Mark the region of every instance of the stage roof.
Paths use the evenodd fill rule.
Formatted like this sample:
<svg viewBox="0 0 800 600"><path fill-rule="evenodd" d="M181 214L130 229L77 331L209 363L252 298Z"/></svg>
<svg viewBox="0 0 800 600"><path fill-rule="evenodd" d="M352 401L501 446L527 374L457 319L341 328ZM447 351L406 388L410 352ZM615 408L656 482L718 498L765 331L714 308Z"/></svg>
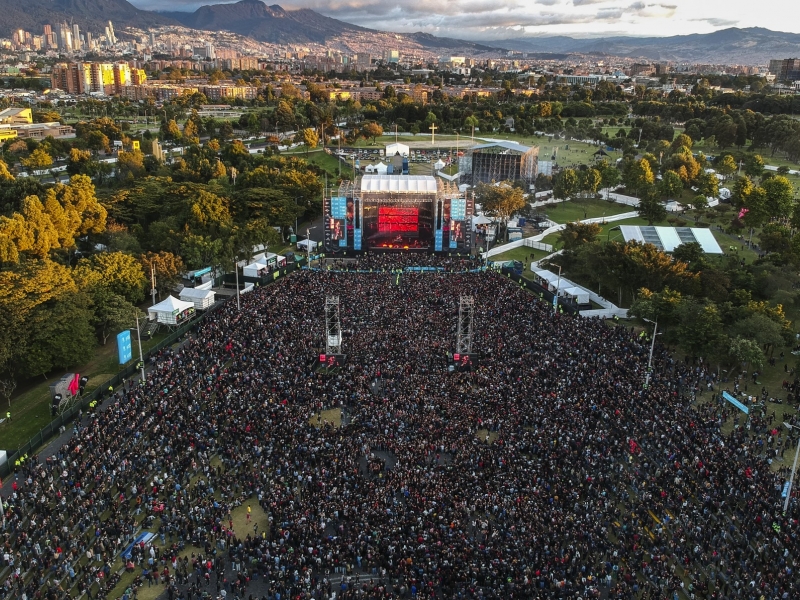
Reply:
<svg viewBox="0 0 800 600"><path fill-rule="evenodd" d="M523 153L523 154L531 150L531 147L522 145L515 142L501 140L471 147L470 150L474 151L484 149L496 147L501 147L516 152Z"/></svg>
<svg viewBox="0 0 800 600"><path fill-rule="evenodd" d="M628 226L622 225L620 229L625 242L634 241L654 244L660 251L671 252L681 244L695 242L699 243L705 253L712 254L722 254L723 252L710 229L705 228L636 226Z"/></svg>
<svg viewBox="0 0 800 600"><path fill-rule="evenodd" d="M432 176L408 175L366 175L361 178L361 193L421 193L436 194L438 189L436 179Z"/></svg>

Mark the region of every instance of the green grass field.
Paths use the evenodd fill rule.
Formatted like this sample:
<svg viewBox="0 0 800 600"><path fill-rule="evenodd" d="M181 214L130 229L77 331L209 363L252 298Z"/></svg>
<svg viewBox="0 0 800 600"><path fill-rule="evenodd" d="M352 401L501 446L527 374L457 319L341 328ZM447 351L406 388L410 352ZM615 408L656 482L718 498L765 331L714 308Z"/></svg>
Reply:
<svg viewBox="0 0 800 600"><path fill-rule="evenodd" d="M574 199L564 202L550 204L537 209L547 215L549 219L557 223L566 223L591 218L606 217L636 210L632 207L596 198L587 198L585 199Z"/></svg>

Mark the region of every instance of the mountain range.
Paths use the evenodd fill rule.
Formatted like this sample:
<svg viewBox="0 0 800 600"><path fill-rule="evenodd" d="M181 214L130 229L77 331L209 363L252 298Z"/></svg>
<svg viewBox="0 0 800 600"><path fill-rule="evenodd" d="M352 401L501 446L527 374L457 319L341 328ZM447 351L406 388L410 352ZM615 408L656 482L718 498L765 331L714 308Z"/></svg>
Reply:
<svg viewBox="0 0 800 600"><path fill-rule="evenodd" d="M564 36L532 37L505 39L496 43L512 50L527 52L550 52L576 54L588 54L648 59L656 61L668 61L704 63L753 64L766 65L770 59L800 56L800 34L773 31L768 29L754 27L750 28L728 28L705 34L697 34L663 37L616 37L581 39Z"/></svg>
<svg viewBox="0 0 800 600"><path fill-rule="evenodd" d="M146 28L165 25L180 25L199 30L228 31L273 44L307 43L330 44L343 37L361 36L365 41L372 35L378 36L387 34L331 18L309 9L285 10L279 5L269 6L260 0L242 0L234 3L203 6L193 12L157 12L138 9L126 0L24 0L0 0L0 36L8 37L15 28L40 33L44 24L78 23L83 31L101 32L110 19L118 32L124 27ZM506 49L523 52L544 58L565 56L570 54L637 58L659 61L754 64L765 65L769 59L800 56L800 34L778 32L760 28L729 28L710 33L665 37L633 37L575 38L564 36L529 36L478 43L471 41L439 37L424 33L398 34L396 44L401 47L404 41L435 52L450 53L503 53Z"/></svg>

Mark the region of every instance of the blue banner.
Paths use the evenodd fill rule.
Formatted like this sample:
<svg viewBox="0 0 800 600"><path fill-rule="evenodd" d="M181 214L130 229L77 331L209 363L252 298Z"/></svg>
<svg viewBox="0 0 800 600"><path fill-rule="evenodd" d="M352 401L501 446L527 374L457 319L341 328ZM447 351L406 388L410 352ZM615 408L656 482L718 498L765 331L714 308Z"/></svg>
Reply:
<svg viewBox="0 0 800 600"><path fill-rule="evenodd" d="M749 414L749 408L742 403L727 392L723 390L722 397L727 401L742 411L746 414Z"/></svg>
<svg viewBox="0 0 800 600"><path fill-rule="evenodd" d="M449 248L451 249L455 249L458 247L458 243L457 240L452 237L451 237L449 241Z"/></svg>
<svg viewBox="0 0 800 600"><path fill-rule="evenodd" d="M362 244L362 229L354 229L354 250L361 250Z"/></svg>
<svg viewBox="0 0 800 600"><path fill-rule="evenodd" d="M131 332L128 330L120 332L117 336L117 340L119 364L123 365L132 359L132 351Z"/></svg>
<svg viewBox="0 0 800 600"><path fill-rule="evenodd" d="M443 234L442 230L435 230L435 251L440 252L442 251L443 241Z"/></svg>
<svg viewBox="0 0 800 600"><path fill-rule="evenodd" d="M782 498L786 498L789 492L790 482L786 481L783 488L781 496Z"/></svg>
<svg viewBox="0 0 800 600"><path fill-rule="evenodd" d="M465 220L466 214L466 199L451 199L450 216L451 220L461 221Z"/></svg>

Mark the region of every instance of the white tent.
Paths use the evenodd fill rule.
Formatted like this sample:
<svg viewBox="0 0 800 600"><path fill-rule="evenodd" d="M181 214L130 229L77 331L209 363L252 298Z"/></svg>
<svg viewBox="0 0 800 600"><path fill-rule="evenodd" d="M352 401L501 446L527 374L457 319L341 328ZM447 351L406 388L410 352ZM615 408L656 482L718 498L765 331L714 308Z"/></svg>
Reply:
<svg viewBox="0 0 800 600"><path fill-rule="evenodd" d="M476 217L472 220L473 225L480 225L492 223L494 221L490 218L485 216L485 215L481 215Z"/></svg>
<svg viewBox="0 0 800 600"><path fill-rule="evenodd" d="M297 248L303 251L309 250L312 252L316 251L318 243L312 240L304 239L306 240L299 240L297 243Z"/></svg>
<svg viewBox="0 0 800 600"><path fill-rule="evenodd" d="M179 294L180 300L193 303L196 310L205 310L214 304L215 300L215 292L211 290L205 290L201 289L184 287Z"/></svg>
<svg viewBox="0 0 800 600"><path fill-rule="evenodd" d="M259 277L261 276L259 272L267 272L267 264L265 263L256 262L251 264L244 267L242 274L248 277Z"/></svg>
<svg viewBox="0 0 800 600"><path fill-rule="evenodd" d="M409 146L398 142L386 145L385 150L385 156L390 158L394 156L398 153L402 156L409 157Z"/></svg>
<svg viewBox="0 0 800 600"><path fill-rule="evenodd" d="M179 324L188 319L195 313L195 307L193 302L188 302L177 299L170 295L168 298L148 309L148 317L151 321L154 320L162 324L173 325Z"/></svg>
<svg viewBox="0 0 800 600"><path fill-rule="evenodd" d="M387 174L388 170L388 165L384 163L380 162L374 165L375 169L375 173L379 175L383 174L383 175Z"/></svg>
<svg viewBox="0 0 800 600"><path fill-rule="evenodd" d="M440 159L434 164L434 168L438 170L440 170L446 166L446 163Z"/></svg>
<svg viewBox="0 0 800 600"><path fill-rule="evenodd" d="M590 296L588 291L582 288L573 286L574 287L569 287L563 290L563 294L570 297L574 298L579 305L590 304Z"/></svg>

